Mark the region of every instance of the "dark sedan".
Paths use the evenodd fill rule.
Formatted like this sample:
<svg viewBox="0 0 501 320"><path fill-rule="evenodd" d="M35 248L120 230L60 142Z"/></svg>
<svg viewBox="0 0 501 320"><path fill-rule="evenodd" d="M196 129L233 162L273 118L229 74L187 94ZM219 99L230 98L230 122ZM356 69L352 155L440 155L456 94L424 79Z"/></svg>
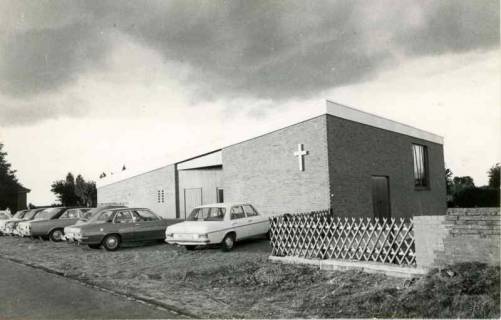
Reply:
<svg viewBox="0 0 501 320"><path fill-rule="evenodd" d="M180 219L164 219L146 208L120 208L116 209L105 210L93 216L85 223L64 229L66 233L71 233L70 237L82 245L87 245L91 248L99 249L102 245L107 251L113 251L118 249L122 243L129 242L139 242L155 240L163 240L165 236L165 231L168 226L183 221Z"/></svg>
<svg viewBox="0 0 501 320"><path fill-rule="evenodd" d="M122 208L126 208L125 206L119 205L106 205L104 206L100 206L93 208L90 210L84 213L81 218L77 219L75 222L63 228L63 235L61 236L61 240L66 240L72 242L76 240L72 237L74 233L71 231L77 226L85 223L94 216L99 214L101 212L106 210Z"/></svg>

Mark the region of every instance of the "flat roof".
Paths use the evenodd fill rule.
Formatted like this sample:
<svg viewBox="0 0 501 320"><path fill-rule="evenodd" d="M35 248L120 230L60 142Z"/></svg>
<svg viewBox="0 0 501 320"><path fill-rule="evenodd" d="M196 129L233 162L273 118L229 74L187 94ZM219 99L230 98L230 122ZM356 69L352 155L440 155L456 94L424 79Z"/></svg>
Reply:
<svg viewBox="0 0 501 320"><path fill-rule="evenodd" d="M219 149L216 149L187 158L179 159L161 166L151 169L144 168L143 170L138 169L134 170L127 170L108 175L104 178L100 178L96 183L98 188L131 178L137 176L164 168L168 166L177 164L181 169L191 167L191 163L198 164L197 158L205 156L211 156L221 150L240 143L255 139L260 137L318 117L326 114L351 121L390 131L406 135L439 144L443 144L443 137L430 132L426 131L395 121L373 114L356 109L330 100L326 100L325 109L318 114L308 119L255 136L226 146ZM217 161L221 159L218 158L210 161Z"/></svg>
<svg viewBox="0 0 501 320"><path fill-rule="evenodd" d="M443 137L430 132L426 131L392 120L347 106L327 100L326 105L326 113L337 117L371 126L382 129L410 136L439 144L443 144Z"/></svg>

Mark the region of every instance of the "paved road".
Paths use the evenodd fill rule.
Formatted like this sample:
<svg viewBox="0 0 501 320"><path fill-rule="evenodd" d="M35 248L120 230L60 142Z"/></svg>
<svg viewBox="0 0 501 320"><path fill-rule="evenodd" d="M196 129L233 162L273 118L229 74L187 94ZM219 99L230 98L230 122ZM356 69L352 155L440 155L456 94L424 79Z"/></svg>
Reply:
<svg viewBox="0 0 501 320"><path fill-rule="evenodd" d="M20 318L25 319L78 319L141 318L180 318L180 316L163 310L118 296L91 288L74 281L40 270L29 267L0 258L0 319Z"/></svg>

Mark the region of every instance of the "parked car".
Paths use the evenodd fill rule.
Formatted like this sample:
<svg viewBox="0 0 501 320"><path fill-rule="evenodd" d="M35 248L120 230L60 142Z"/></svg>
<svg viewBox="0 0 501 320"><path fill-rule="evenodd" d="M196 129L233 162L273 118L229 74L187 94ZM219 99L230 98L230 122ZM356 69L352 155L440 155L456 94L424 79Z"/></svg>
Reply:
<svg viewBox="0 0 501 320"><path fill-rule="evenodd" d="M17 232L20 236L41 237L44 239L49 239L56 242L61 241L64 227L75 224L90 208L55 207L53 208L47 208L36 215L35 220L19 222L17 226Z"/></svg>
<svg viewBox="0 0 501 320"><path fill-rule="evenodd" d="M72 242L76 241L73 237L73 236L75 229L76 226L86 223L89 219L95 215L99 214L102 211L117 208L126 208L125 206L115 205L108 205L106 206L101 206L93 208L90 210L84 213L81 218L80 218L73 224L68 226L63 229L63 235L61 236L61 240L66 240Z"/></svg>
<svg viewBox="0 0 501 320"><path fill-rule="evenodd" d="M170 226L166 230L165 239L166 243L183 245L189 250L193 250L197 245L221 244L224 251L232 250L236 241L265 235L269 235L270 226L269 217L259 214L255 208L250 204L242 203L220 203L216 204L205 205L194 208L185 222L180 223Z"/></svg>
<svg viewBox="0 0 501 320"><path fill-rule="evenodd" d="M5 231L5 226L7 222L12 221L17 221L23 218L23 217L29 210L27 209L25 210L21 210L16 212L12 217L5 219L1 219L0 222L0 235L3 235Z"/></svg>
<svg viewBox="0 0 501 320"><path fill-rule="evenodd" d="M4 229L1 231L6 235L16 235L17 233L16 228L18 223L22 221L26 221L33 220L37 214L44 210L46 208L35 208L37 209L32 209L27 211L21 218L15 218L7 220L5 224Z"/></svg>
<svg viewBox="0 0 501 320"><path fill-rule="evenodd" d="M0 210L0 220L6 220L12 218L11 213L10 215L10 211L6 210Z"/></svg>
<svg viewBox="0 0 501 320"><path fill-rule="evenodd" d="M67 233L71 233L71 237L81 245L87 245L91 248L97 249L102 245L106 250L111 251L117 250L123 242L138 242L156 240L163 240L166 227L180 221L180 219L173 219L167 220L157 215L150 210L145 208L119 208L101 211L100 213L93 216L85 223L73 227Z"/></svg>

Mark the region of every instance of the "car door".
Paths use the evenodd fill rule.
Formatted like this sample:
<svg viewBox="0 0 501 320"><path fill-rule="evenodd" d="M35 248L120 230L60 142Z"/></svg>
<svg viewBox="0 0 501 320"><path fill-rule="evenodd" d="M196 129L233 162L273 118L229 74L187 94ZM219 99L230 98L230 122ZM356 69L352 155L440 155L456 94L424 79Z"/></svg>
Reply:
<svg viewBox="0 0 501 320"><path fill-rule="evenodd" d="M167 221L162 219L149 210L145 209L135 209L134 213L136 217L136 221L135 226L138 240L148 240L165 239L165 232L167 224Z"/></svg>
<svg viewBox="0 0 501 320"><path fill-rule="evenodd" d="M264 234L268 231L268 225L264 219L257 212L251 205L246 204L242 206L246 215L246 224L244 228L245 229L245 233L247 237L251 237L259 235Z"/></svg>
<svg viewBox="0 0 501 320"><path fill-rule="evenodd" d="M66 226L74 224L77 222L81 214L81 213L80 209L68 209L58 218L57 225Z"/></svg>
<svg viewBox="0 0 501 320"><path fill-rule="evenodd" d="M129 210L121 210L116 212L113 221L113 230L109 230L109 233L114 232L118 233L121 237L122 241L126 242L129 241L135 241L137 236L136 235L135 221L133 218L133 213Z"/></svg>
<svg viewBox="0 0 501 320"><path fill-rule="evenodd" d="M237 205L239 206L233 206L230 211L230 220L231 228L234 229L237 235L237 239L242 239L248 237L248 231L247 233L245 229L246 223L246 217L243 209L241 205Z"/></svg>

